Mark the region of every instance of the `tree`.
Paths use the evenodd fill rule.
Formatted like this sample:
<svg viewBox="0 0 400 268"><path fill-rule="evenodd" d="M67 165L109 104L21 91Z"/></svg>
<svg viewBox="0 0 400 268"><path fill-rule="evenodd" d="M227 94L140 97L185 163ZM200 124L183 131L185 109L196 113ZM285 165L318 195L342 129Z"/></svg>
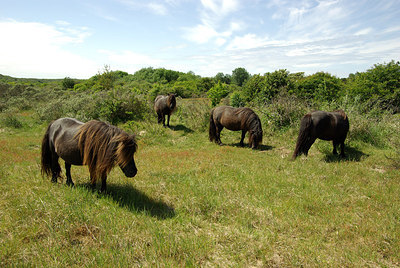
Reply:
<svg viewBox="0 0 400 268"><path fill-rule="evenodd" d="M65 90L74 88L75 84L75 81L69 77L65 77L62 81L62 88Z"/></svg>
<svg viewBox="0 0 400 268"><path fill-rule="evenodd" d="M100 88L104 90L108 90L113 89L116 78L115 73L110 70L110 66L108 65L104 65L104 68L102 73L99 72L98 77L98 81L97 81Z"/></svg>
<svg viewBox="0 0 400 268"><path fill-rule="evenodd" d="M341 91L343 87L342 81L338 78L328 73L323 72L319 72L312 75L306 77L298 82L296 90L296 94L301 97L321 101L331 101L339 97Z"/></svg>
<svg viewBox="0 0 400 268"><path fill-rule="evenodd" d="M229 92L226 85L219 82L218 83L210 89L207 93L208 97L210 98L212 107L214 107L220 103L221 99L227 96Z"/></svg>
<svg viewBox="0 0 400 268"><path fill-rule="evenodd" d="M229 74L225 74L221 72L219 72L214 78L214 79L216 83L221 82L221 83L230 84L231 82L231 76Z"/></svg>
<svg viewBox="0 0 400 268"><path fill-rule="evenodd" d="M383 101L386 105L384 106L392 106L396 111L400 111L400 61L396 62L392 60L391 62L383 64L375 64L374 67L363 73L350 74L346 84L347 94L353 96L357 96L363 100Z"/></svg>
<svg viewBox="0 0 400 268"><path fill-rule="evenodd" d="M239 86L243 86L244 83L249 79L250 75L245 68L239 67L232 71L232 82L237 85Z"/></svg>
<svg viewBox="0 0 400 268"><path fill-rule="evenodd" d="M265 77L258 74L256 74L251 77L246 83L243 87L243 96L247 103L253 100L258 96L259 96L260 91L261 93L265 87L266 83L266 81Z"/></svg>

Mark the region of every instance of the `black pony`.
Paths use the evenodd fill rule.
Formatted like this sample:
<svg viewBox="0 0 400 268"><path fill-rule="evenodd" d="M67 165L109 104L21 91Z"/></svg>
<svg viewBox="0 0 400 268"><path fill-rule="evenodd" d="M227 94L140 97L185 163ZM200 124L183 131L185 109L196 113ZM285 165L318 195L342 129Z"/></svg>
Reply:
<svg viewBox="0 0 400 268"><path fill-rule="evenodd" d="M221 106L212 109L210 114L209 137L210 141L215 142L221 145L220 133L224 127L230 130L235 131L242 130L242 134L240 144L242 147L245 136L246 132L249 131L249 146L253 149L257 148L262 141L263 132L260 119L254 111L249 108L244 107L240 108L236 108L229 106Z"/></svg>
<svg viewBox="0 0 400 268"><path fill-rule="evenodd" d="M167 125L169 128L169 123L171 114L176 110L176 98L174 94L170 94L166 96L164 95L158 95L155 100L155 103L154 108L158 116L158 123L163 123L163 126L165 126L165 115L167 115L168 116L167 121Z"/></svg>
<svg viewBox="0 0 400 268"><path fill-rule="evenodd" d="M335 112L314 111L303 116L301 120L299 133L295 149L293 155L293 159L302 154L307 155L310 148L317 138L324 140L333 141L333 154L337 154L336 148L340 143L341 147L341 151L340 155L344 158L344 144L349 128L349 122L347 116L343 110L333 111Z"/></svg>

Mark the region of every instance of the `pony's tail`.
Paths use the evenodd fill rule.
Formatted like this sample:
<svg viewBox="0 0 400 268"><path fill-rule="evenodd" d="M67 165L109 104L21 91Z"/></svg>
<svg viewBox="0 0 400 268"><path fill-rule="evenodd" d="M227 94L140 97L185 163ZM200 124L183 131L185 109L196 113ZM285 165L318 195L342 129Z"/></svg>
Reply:
<svg viewBox="0 0 400 268"><path fill-rule="evenodd" d="M293 161L295 158L303 153L307 154L309 144L310 134L311 136L312 125L311 114L306 114L301 120L299 134L298 136L296 146L292 157Z"/></svg>
<svg viewBox="0 0 400 268"><path fill-rule="evenodd" d="M212 109L210 115L209 133L209 139L212 143L213 142L217 140L216 128L216 124L215 126L213 115L214 109Z"/></svg>
<svg viewBox="0 0 400 268"><path fill-rule="evenodd" d="M58 163L52 163L53 159L53 154L50 145L49 134L51 123L50 123L42 140L41 153L41 173L43 176L48 175L46 176L51 176L54 171L58 177L61 171L61 168Z"/></svg>

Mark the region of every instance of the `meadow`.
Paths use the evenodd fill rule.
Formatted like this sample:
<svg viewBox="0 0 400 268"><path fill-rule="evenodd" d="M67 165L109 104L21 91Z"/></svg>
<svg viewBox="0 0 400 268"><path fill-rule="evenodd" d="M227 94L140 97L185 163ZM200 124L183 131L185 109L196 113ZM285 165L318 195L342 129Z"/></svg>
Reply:
<svg viewBox="0 0 400 268"><path fill-rule="evenodd" d="M400 114L382 115L379 120L367 120L367 115L349 111L350 131L346 144L346 158L331 155L331 142L317 141L311 148L308 157L302 156L291 162L299 124L278 131L265 120L263 145L257 150L239 147L240 132L221 131L222 147L208 141L207 122L209 104L207 100L179 99L177 112L171 118L171 128L164 128L156 123L156 117L119 124L125 131L137 133L139 148L135 156L138 173L135 178L126 178L117 166L108 176L108 193L102 194L89 188L89 175L87 167L72 167L73 188L66 186L65 181L55 184L40 174L40 143L48 122L39 120L37 114L31 110L14 112L12 116L0 113L0 266L113 266L174 267L178 266L247 267L291 267L295 266L344 267L400 267L400 135Z"/></svg>

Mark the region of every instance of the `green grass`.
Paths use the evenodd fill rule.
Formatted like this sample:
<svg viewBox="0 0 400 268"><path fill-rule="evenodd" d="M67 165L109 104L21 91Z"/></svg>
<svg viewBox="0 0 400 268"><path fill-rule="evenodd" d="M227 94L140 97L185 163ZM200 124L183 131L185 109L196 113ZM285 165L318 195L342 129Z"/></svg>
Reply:
<svg viewBox="0 0 400 268"><path fill-rule="evenodd" d="M353 266L378 266L391 267L400 266L400 174L388 156L396 156L396 149L389 146L375 146L351 138L347 143L346 160L331 155L331 142L319 141L311 147L309 156L289 161L295 144L297 130L276 133L267 130L261 151L238 147L240 133L223 130L221 138L225 146L209 143L206 128L186 120L196 117L185 108L171 118L171 128L164 128L153 121L127 124L120 127L138 133L139 149L135 157L139 173L133 178L126 178L118 167L108 175L108 194L100 194L87 188L89 177L87 167L72 167L72 177L77 187L71 188L65 185L65 181L54 184L40 175L40 142L46 126L37 124L30 113L14 115L22 124L21 128L0 127L0 266L220 266L261 266L320 266L324 267ZM204 117L204 107L194 111ZM185 101L182 107L190 107Z"/></svg>

